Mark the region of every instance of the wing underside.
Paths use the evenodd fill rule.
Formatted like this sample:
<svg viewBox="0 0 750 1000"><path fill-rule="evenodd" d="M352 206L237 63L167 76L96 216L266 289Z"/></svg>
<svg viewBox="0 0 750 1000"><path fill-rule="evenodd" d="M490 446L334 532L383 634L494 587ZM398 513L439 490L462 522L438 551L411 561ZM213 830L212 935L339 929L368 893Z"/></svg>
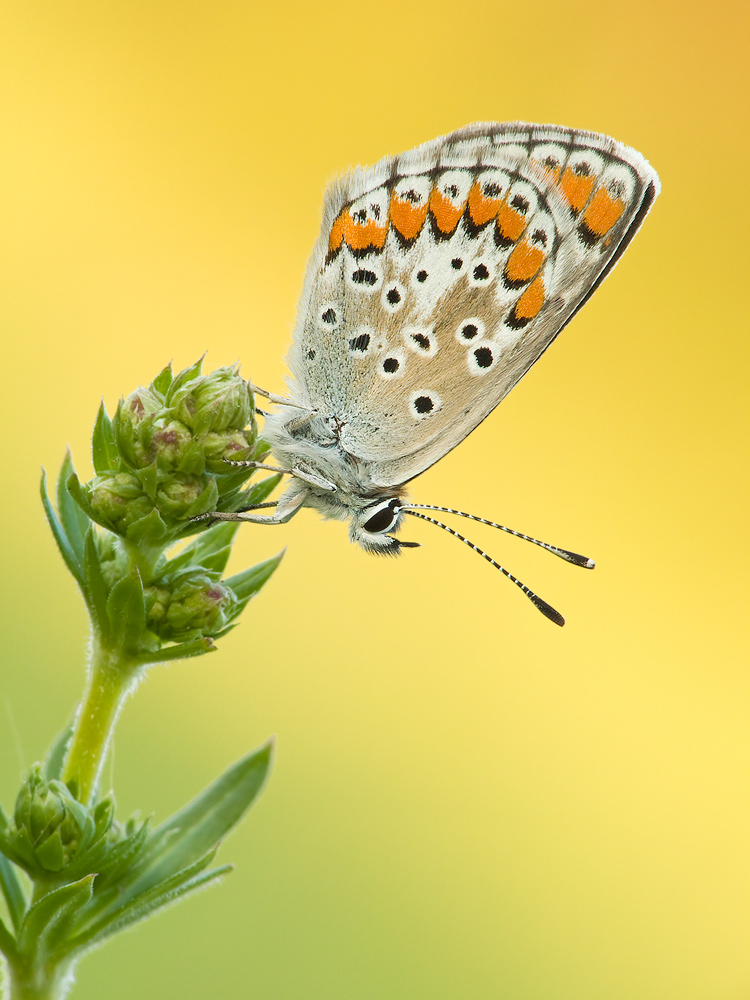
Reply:
<svg viewBox="0 0 750 1000"><path fill-rule="evenodd" d="M309 264L290 362L296 397L335 418L341 444L352 455L368 464L373 483L396 486L421 473L469 434L530 368L611 270L645 217L659 189L657 175L639 153L604 136L555 127L514 124L472 126L366 169L358 168L327 191L322 232Z"/></svg>

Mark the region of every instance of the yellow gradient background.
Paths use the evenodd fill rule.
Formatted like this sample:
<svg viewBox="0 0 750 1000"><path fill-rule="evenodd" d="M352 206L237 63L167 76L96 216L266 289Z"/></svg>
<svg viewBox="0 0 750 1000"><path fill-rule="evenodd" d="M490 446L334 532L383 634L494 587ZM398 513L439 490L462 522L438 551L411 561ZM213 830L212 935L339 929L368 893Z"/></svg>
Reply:
<svg viewBox="0 0 750 1000"><path fill-rule="evenodd" d="M28 2L0 7L0 251L3 433L2 702L0 706L0 792L11 806L21 769L40 757L81 691L85 628L82 603L53 546L37 496L38 466L57 472L67 442L87 478L89 438L100 396L110 407L172 358L179 369L207 350L208 369L241 359L245 376L279 391L307 254L317 234L323 186L337 171L401 151L472 121L523 119L604 131L641 150L661 174L663 194L619 266L547 355L468 441L412 485L415 500L461 507L597 558L593 575L480 525L467 532L568 617L563 631L546 622L507 581L451 538L415 521L404 535L424 544L399 560L377 560L349 546L344 528L305 511L285 528L243 528L232 564L234 570L289 546L283 567L214 656L155 670L123 713L113 762L120 810L167 815L247 749L277 734L273 779L248 819L221 850L238 867L225 884L93 953L80 968L75 998L249 997L265 1000L747 1000L750 996L750 678L748 674L748 194L748 6L740 2L522 4L409 0L374 3Z"/></svg>

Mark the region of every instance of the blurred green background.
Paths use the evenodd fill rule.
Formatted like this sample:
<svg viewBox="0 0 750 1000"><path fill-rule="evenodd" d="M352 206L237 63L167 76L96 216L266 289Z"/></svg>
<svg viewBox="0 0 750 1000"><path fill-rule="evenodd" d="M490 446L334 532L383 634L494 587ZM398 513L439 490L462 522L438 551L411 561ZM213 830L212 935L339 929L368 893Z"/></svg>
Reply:
<svg viewBox="0 0 750 1000"><path fill-rule="evenodd" d="M280 571L213 657L155 670L123 712L113 762L121 816L137 808L162 819L239 755L275 732L279 751L271 783L246 823L221 850L238 867L225 884L93 953L80 968L75 1000L206 996L298 1000L451 1000L472 996L519 1000L738 1000L750 997L750 773L747 578L747 267L749 134L746 123L748 6L740 2L532 4L403 0L378 4L27 1L0 7L1 255L3 362L2 703L0 707L0 793L11 804L21 769L40 757L81 691L86 622L81 601L56 552L37 497L39 464L56 473L67 442L87 478L89 437L101 395L109 408L171 358L180 369L208 349L207 369L241 359L245 376L279 391L306 258L318 230L323 186L336 172L407 148L475 120L526 119L604 131L641 150L662 175L663 196L615 272L540 364L471 438L413 485L414 500L461 507L597 558L590 575L480 526L468 533L568 617L564 631L551 626L498 574L431 526L410 523L408 536L425 544L398 561L376 560L348 544L345 528L304 512L287 527L242 529L231 570L289 547Z"/></svg>

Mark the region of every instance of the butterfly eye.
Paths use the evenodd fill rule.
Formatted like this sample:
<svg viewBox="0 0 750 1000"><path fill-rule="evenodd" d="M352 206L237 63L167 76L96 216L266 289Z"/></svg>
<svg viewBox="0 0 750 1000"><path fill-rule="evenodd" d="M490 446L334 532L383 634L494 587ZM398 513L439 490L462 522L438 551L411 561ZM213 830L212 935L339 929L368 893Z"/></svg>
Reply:
<svg viewBox="0 0 750 1000"><path fill-rule="evenodd" d="M363 526L364 530L373 533L379 533L384 532L392 528L398 516L398 510L401 502L397 499L392 499L380 503L370 508L371 515Z"/></svg>

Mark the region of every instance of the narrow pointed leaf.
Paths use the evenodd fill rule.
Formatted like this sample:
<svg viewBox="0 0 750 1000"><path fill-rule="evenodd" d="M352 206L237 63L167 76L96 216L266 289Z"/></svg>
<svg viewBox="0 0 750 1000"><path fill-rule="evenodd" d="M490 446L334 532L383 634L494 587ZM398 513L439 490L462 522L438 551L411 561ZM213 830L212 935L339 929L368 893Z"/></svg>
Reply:
<svg viewBox="0 0 750 1000"><path fill-rule="evenodd" d="M137 893L160 883L204 855L236 825L256 798L263 786L270 768L273 744L269 742L238 761L193 801L155 830L145 850L145 857L136 879L126 895Z"/></svg>
<svg viewBox="0 0 750 1000"><path fill-rule="evenodd" d="M98 921L99 915L113 906L121 896L121 881L128 871L136 862L146 843L150 828L150 819L146 819L136 831L109 851L101 866L96 885L96 892L91 903L86 909L86 923L92 924Z"/></svg>
<svg viewBox="0 0 750 1000"><path fill-rule="evenodd" d="M0 853L0 885L14 929L18 934L26 908L26 897L15 867L11 861Z"/></svg>
<svg viewBox="0 0 750 1000"><path fill-rule="evenodd" d="M215 551L204 554L199 557L190 558L195 553L187 553L185 560L181 559L184 553L179 553L180 562L176 567L171 560L164 571L170 574L182 566L186 568L193 567L217 574L217 580L225 568L231 554L232 546L229 544ZM232 523L238 526L239 522ZM227 524L232 522L223 522Z"/></svg>
<svg viewBox="0 0 750 1000"><path fill-rule="evenodd" d="M188 895L205 888L219 881L233 868L230 864L197 875L187 880L170 880L168 888L159 887L152 892L146 893L112 915L107 914L94 925L84 930L70 941L67 949L68 953L94 948L113 935L154 914L158 911L184 898Z"/></svg>
<svg viewBox="0 0 750 1000"><path fill-rule="evenodd" d="M217 651L212 637L201 637L190 641L164 647L156 652L138 655L137 662L143 665L154 663L162 663L175 660L191 658L208 653Z"/></svg>
<svg viewBox="0 0 750 1000"><path fill-rule="evenodd" d="M78 881L54 890L41 897L28 911L23 920L19 934L19 951L27 960L31 959L40 965L49 956L53 955L60 945L69 937L72 926L78 914L91 898L96 874L89 874Z"/></svg>
<svg viewBox="0 0 750 1000"><path fill-rule="evenodd" d="M134 833L117 844L108 851L97 885L97 896L110 886L117 882L120 877L133 863L143 849L149 834L150 824L150 819L146 819Z"/></svg>
<svg viewBox="0 0 750 1000"><path fill-rule="evenodd" d="M119 455L116 444L114 432L111 421L102 402L99 409L92 439L92 454L95 471L100 475L107 472L119 470L120 466Z"/></svg>
<svg viewBox="0 0 750 1000"><path fill-rule="evenodd" d="M68 490L67 482L71 475L75 474L70 451L66 451L57 483L56 499L59 518L71 546L75 552L79 564L83 564L84 538L90 523L89 518L71 496Z"/></svg>
<svg viewBox="0 0 750 1000"><path fill-rule="evenodd" d="M95 630L102 639L106 641L109 637L111 629L107 611L107 604L109 593L102 571L99 552L96 542L95 530L91 524L85 538L84 565L87 586L86 591L87 602Z"/></svg>
<svg viewBox="0 0 750 1000"><path fill-rule="evenodd" d="M218 499L218 487L215 479L211 477L202 491L183 513L186 520L215 509Z"/></svg>
<svg viewBox="0 0 750 1000"><path fill-rule="evenodd" d="M212 638L214 642L215 642L222 638L226 635L236 627L236 623L228 625L219 632L213 633Z"/></svg>
<svg viewBox="0 0 750 1000"><path fill-rule="evenodd" d="M266 455L268 455L271 449L269 443L262 439L257 439L254 455L254 460L259 461L263 461Z"/></svg>
<svg viewBox="0 0 750 1000"><path fill-rule="evenodd" d="M53 508L48 496L46 486L46 474L43 470L41 481L41 498L48 521L59 550L68 568L78 583L81 589L85 594L85 585L82 567L78 560L75 552Z"/></svg>
<svg viewBox="0 0 750 1000"><path fill-rule="evenodd" d="M275 556L223 581L235 594L242 603L240 610L244 607L251 597L259 591L275 571L282 560L285 550L283 550Z"/></svg>
<svg viewBox="0 0 750 1000"><path fill-rule="evenodd" d="M111 627L112 636L124 649L135 650L145 629L146 620L145 603L142 585L139 572L135 569L113 587L107 603L107 614Z"/></svg>
<svg viewBox="0 0 750 1000"><path fill-rule="evenodd" d="M1 918L0 921L0 951L7 957L11 959L17 957L17 943L15 938L5 925Z"/></svg>
<svg viewBox="0 0 750 1000"><path fill-rule="evenodd" d="M154 508L150 513L129 525L125 532L127 539L137 545L154 547L165 541L168 531L167 527L158 510Z"/></svg>
<svg viewBox="0 0 750 1000"><path fill-rule="evenodd" d="M170 362L151 383L151 389L163 396L167 391L172 383L173 377L171 362Z"/></svg>
<svg viewBox="0 0 750 1000"><path fill-rule="evenodd" d="M153 463L145 467L134 470L142 486L144 491L151 500L155 502L157 488L159 481L159 474L155 461Z"/></svg>
<svg viewBox="0 0 750 1000"><path fill-rule="evenodd" d="M239 527L239 522L218 522L199 535L176 556L168 562L164 572L171 573L191 565L199 565L220 572L225 568L231 549L231 543ZM219 558L224 558L224 562L221 566L215 561ZM213 560L211 565L207 565L207 560Z"/></svg>
<svg viewBox="0 0 750 1000"><path fill-rule="evenodd" d="M60 732L51 745L45 757L43 766L44 770L44 775L47 780L60 779L62 773L65 757L73 732L73 724L69 724Z"/></svg>
<svg viewBox="0 0 750 1000"><path fill-rule="evenodd" d="M96 521L95 513L86 495L76 474L74 473L68 479L66 483L67 489L70 495L90 519Z"/></svg>
<svg viewBox="0 0 750 1000"><path fill-rule="evenodd" d="M167 394L167 402L168 406L175 392L183 386L187 382L201 374L203 359L203 355L198 361L188 368L185 369L176 375L170 385Z"/></svg>

